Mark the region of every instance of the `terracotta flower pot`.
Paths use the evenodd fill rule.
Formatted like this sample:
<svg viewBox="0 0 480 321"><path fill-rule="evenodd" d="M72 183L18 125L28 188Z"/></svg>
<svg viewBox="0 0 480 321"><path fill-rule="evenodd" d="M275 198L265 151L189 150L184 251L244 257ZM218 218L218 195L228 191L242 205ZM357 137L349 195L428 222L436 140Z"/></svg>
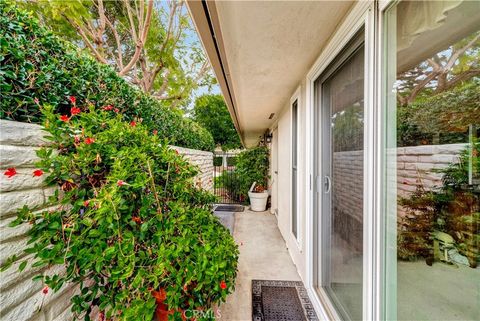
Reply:
<svg viewBox="0 0 480 321"><path fill-rule="evenodd" d="M166 293L165 289L161 288L160 287L159 291L152 291L152 295L155 297L157 306L156 305L155 316L155 321L168 321L168 317L169 315L174 313L176 311L173 309L168 309L167 305L163 302L166 300ZM181 309L178 309L182 316L182 320L186 320L185 315Z"/></svg>

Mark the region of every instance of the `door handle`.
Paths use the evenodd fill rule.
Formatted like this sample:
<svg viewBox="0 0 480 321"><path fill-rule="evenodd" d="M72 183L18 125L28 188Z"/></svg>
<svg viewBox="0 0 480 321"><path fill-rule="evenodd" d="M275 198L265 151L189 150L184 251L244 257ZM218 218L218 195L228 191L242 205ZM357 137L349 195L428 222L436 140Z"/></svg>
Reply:
<svg viewBox="0 0 480 321"><path fill-rule="evenodd" d="M325 176L324 177L324 191L327 195L330 191L331 187L331 180L329 176L327 175Z"/></svg>

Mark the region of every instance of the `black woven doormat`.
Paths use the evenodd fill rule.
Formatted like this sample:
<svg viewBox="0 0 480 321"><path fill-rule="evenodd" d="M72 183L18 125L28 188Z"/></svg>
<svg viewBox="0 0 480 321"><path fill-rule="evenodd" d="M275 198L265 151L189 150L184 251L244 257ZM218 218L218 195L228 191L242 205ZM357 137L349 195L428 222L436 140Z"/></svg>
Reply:
<svg viewBox="0 0 480 321"><path fill-rule="evenodd" d="M252 321L319 321L306 291L301 281L287 281L265 280L252 280Z"/></svg>
<svg viewBox="0 0 480 321"><path fill-rule="evenodd" d="M240 205L219 205L214 208L215 211L230 212L243 212L244 210L244 206Z"/></svg>

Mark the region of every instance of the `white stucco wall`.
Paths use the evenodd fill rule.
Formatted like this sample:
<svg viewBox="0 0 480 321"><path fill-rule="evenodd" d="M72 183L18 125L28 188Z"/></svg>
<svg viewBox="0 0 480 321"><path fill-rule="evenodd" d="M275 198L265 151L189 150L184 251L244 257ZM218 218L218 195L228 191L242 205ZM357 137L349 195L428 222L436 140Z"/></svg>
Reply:
<svg viewBox="0 0 480 321"><path fill-rule="evenodd" d="M7 225L15 219L17 211L25 205L33 209L45 209L45 203L49 196L53 195L56 187L44 187L43 177L33 177L32 173L36 169L35 164L39 159L36 155L35 151L48 142L43 139L44 133L39 125L2 120L0 120L0 264L4 263L7 258L15 254L20 257L24 257L24 251L28 238L26 233L29 229L29 225L23 225L12 228ZM0 321L23 320L38 320L59 321L72 320L70 299L74 294L77 287L70 285L64 286L59 292L55 293L50 289L46 295L42 293L43 283L30 280L36 275L42 272L42 269L34 269L27 267L24 271L18 272L18 263L0 274ZM199 168L199 174L195 179L197 183L207 190L212 190L213 160L213 153L172 146L176 150ZM14 167L18 173L9 179L4 173L10 167ZM53 272L55 270L46 270L45 273Z"/></svg>
<svg viewBox="0 0 480 321"><path fill-rule="evenodd" d="M306 281L306 264L307 260L306 251L306 208L308 192L307 187L307 160L305 156L306 144L306 125L305 82L300 85L300 90L292 91L291 96L298 94L298 163L297 171L298 179L297 186L298 196L297 205L298 203L297 214L299 216L298 225L298 239L296 239L292 232L292 124L291 103L286 104L279 115L276 123L272 128L277 128L278 142L278 164L277 185L272 188L278 188L278 197L276 201L271 202L278 205L278 223L279 229L287 245L290 254L302 279ZM277 153L272 148L272 153ZM273 171L270 176L274 176Z"/></svg>

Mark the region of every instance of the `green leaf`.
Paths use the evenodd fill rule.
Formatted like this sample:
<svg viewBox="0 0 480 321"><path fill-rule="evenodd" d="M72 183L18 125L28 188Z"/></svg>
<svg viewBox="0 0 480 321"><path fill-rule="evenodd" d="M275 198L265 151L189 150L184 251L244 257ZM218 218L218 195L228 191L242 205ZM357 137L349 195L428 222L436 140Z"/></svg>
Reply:
<svg viewBox="0 0 480 321"><path fill-rule="evenodd" d="M20 272L24 270L27 265L27 261L22 261L24 262L20 263L19 268L18 268Z"/></svg>

